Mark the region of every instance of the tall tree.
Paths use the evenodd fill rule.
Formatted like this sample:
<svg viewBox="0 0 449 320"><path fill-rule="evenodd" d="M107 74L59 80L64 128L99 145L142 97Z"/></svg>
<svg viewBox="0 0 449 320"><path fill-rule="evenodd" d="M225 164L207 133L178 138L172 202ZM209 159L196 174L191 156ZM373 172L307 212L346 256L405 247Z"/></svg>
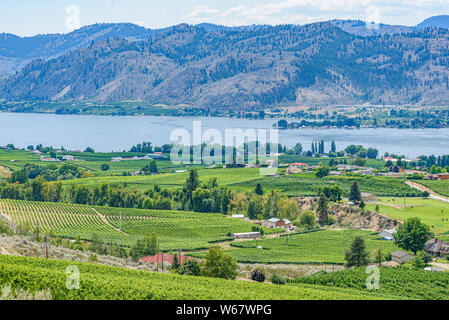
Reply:
<svg viewBox="0 0 449 320"><path fill-rule="evenodd" d="M327 224L328 222L328 200L325 194L321 192L320 197L318 203L317 214L318 216L318 220L321 226L323 226Z"/></svg>
<svg viewBox="0 0 449 320"><path fill-rule="evenodd" d="M200 183L198 175L197 170L189 170L189 175L186 181L184 189L187 200L191 203L192 201L192 195L195 190L199 187Z"/></svg>
<svg viewBox="0 0 449 320"><path fill-rule="evenodd" d="M357 182L355 181L354 181L351 187L350 193L349 196L349 201L354 202L355 204L359 203L362 199L361 198L361 193Z"/></svg>
<svg viewBox="0 0 449 320"><path fill-rule="evenodd" d="M367 254L365 243L362 237L358 236L356 236L351 244L350 248L345 253L346 267L353 267L353 266L357 267L366 266L368 263L368 252Z"/></svg>
<svg viewBox="0 0 449 320"><path fill-rule="evenodd" d="M336 145L335 141L332 141L331 146L331 151L330 149L331 153L336 153Z"/></svg>

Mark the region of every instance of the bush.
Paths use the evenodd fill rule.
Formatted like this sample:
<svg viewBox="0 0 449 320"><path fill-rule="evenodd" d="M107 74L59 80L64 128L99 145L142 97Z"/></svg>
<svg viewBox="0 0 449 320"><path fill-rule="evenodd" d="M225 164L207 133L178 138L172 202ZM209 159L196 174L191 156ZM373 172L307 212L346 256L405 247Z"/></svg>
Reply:
<svg viewBox="0 0 449 320"><path fill-rule="evenodd" d="M96 254L92 253L93 254L90 254L88 261L91 262L97 262L98 260L98 259Z"/></svg>
<svg viewBox="0 0 449 320"><path fill-rule="evenodd" d="M201 272L200 269L200 267L197 261L195 260L187 260L179 267L178 272L178 274L185 275L195 276L199 276Z"/></svg>
<svg viewBox="0 0 449 320"><path fill-rule="evenodd" d="M284 285L286 283L286 279L285 278L281 276L276 274L272 274L270 278L270 281L274 284Z"/></svg>
<svg viewBox="0 0 449 320"><path fill-rule="evenodd" d="M108 171L110 169L110 165L108 164L102 164L101 166L101 170L104 171Z"/></svg>
<svg viewBox="0 0 449 320"><path fill-rule="evenodd" d="M256 269L252 271L251 278L254 281L260 282L264 282L266 278L264 273L260 270L258 269Z"/></svg>

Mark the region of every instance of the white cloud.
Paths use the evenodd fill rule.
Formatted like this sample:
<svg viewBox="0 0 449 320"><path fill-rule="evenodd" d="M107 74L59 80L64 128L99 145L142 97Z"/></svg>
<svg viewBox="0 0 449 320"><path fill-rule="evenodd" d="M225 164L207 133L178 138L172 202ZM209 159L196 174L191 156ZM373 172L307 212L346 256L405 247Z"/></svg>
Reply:
<svg viewBox="0 0 449 320"><path fill-rule="evenodd" d="M372 17L373 8L378 8L380 22L394 24L417 24L422 18L437 14L442 14L449 9L449 0L287 0L276 2L272 1L252 6L240 6L228 8L221 10L208 6L201 6L194 8L192 12L184 17L189 23L209 22L226 25L269 24L283 24L288 23L301 24L332 19L344 19L348 18L369 21Z"/></svg>

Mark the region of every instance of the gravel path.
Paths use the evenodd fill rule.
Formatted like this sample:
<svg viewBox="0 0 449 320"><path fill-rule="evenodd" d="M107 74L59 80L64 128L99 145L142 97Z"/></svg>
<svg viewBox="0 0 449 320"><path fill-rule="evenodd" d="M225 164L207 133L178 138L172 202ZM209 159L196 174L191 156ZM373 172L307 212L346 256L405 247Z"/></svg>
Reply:
<svg viewBox="0 0 449 320"><path fill-rule="evenodd" d="M429 188L418 183L414 181L406 181L405 183L411 187L418 190L423 192L426 191L430 194L429 198L449 203L449 201L448 197L443 196L437 193Z"/></svg>

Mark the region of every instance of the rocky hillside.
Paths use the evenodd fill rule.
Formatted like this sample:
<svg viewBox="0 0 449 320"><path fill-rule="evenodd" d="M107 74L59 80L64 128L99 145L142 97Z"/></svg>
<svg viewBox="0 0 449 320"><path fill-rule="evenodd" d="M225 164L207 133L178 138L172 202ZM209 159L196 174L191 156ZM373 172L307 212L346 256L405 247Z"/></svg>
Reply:
<svg viewBox="0 0 449 320"><path fill-rule="evenodd" d="M48 60L34 60L16 74L0 83L0 96L7 100L90 100L99 101L140 100L168 104L184 104L206 108L235 108L258 109L268 106L299 105L332 105L368 103L379 104L394 104L447 105L449 101L449 31L442 29L426 29L412 32L363 37L348 33L330 22L300 26L289 25L279 26L261 26L254 28L221 28L181 25L150 35L144 40L131 40L118 37L92 42L86 47L72 51Z"/></svg>

